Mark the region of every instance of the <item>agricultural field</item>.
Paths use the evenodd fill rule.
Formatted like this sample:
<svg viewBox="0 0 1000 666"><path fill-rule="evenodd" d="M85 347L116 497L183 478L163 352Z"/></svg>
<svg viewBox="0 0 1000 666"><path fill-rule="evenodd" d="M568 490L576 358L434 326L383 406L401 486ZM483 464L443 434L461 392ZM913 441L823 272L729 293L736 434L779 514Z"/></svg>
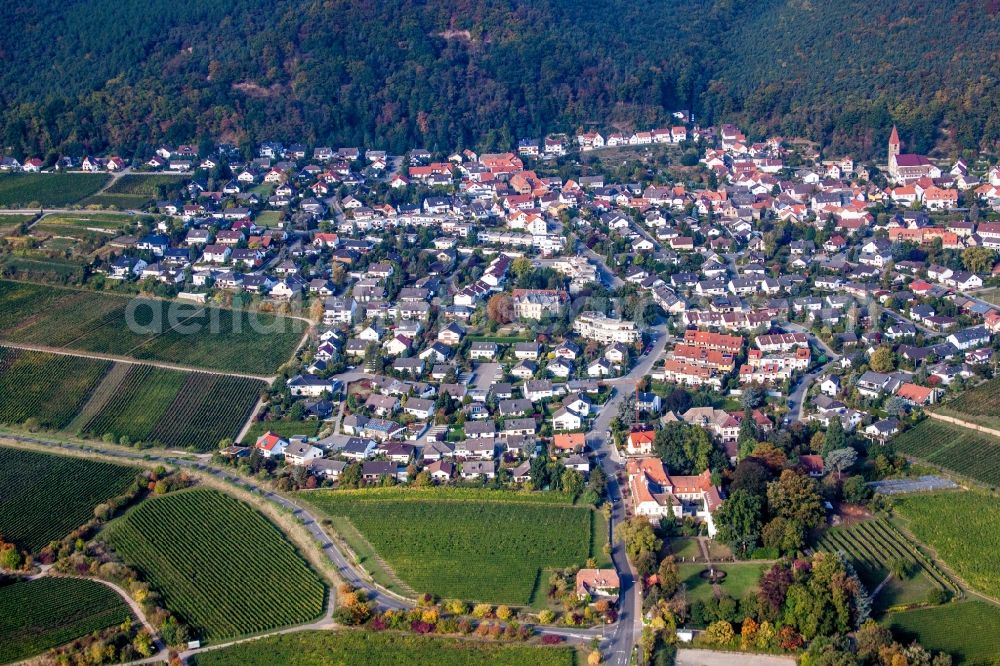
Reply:
<svg viewBox="0 0 1000 666"><path fill-rule="evenodd" d="M119 178L106 190L100 194L90 198L84 203L115 207L123 209L134 208L139 208L160 197L173 186L178 185L184 181L184 177L180 175L162 174L133 174L125 174Z"/></svg>
<svg viewBox="0 0 1000 666"><path fill-rule="evenodd" d="M994 666L1000 653L1000 607L981 601L972 600L930 608L914 610L891 614L886 621L896 638L905 643L915 640L929 650L949 652L958 664L972 666Z"/></svg>
<svg viewBox="0 0 1000 666"><path fill-rule="evenodd" d="M343 630L332 632L311 631L271 637L218 650L204 652L190 659L192 666L270 666L274 664L294 664L304 666L465 666L469 664L489 664L493 666L574 666L577 662L573 648L567 647L539 647L385 632Z"/></svg>
<svg viewBox="0 0 1000 666"><path fill-rule="evenodd" d="M47 577L32 581L11 583L0 587L0 663L7 663L38 655L52 648L60 646L99 630L118 625L131 617L129 609L122 599L110 588L92 581L69 578Z"/></svg>
<svg viewBox="0 0 1000 666"><path fill-rule="evenodd" d="M149 360L164 361L227 371L269 374L289 359L305 331L305 324L298 319L150 299L131 299L111 294L0 280L0 339L49 345Z"/></svg>
<svg viewBox="0 0 1000 666"><path fill-rule="evenodd" d="M928 418L909 430L895 437L892 442L897 451L920 459L993 487L1000 486L1000 438L959 426Z"/></svg>
<svg viewBox="0 0 1000 666"><path fill-rule="evenodd" d="M126 370L116 386L105 386L93 397L104 403L80 429L85 435L100 437L110 433L116 441L125 436L130 442L147 442L174 448L192 447L200 451L214 450L222 438L235 438L250 415L260 394L266 387L264 382L246 378L171 370L145 365L133 364Z"/></svg>
<svg viewBox="0 0 1000 666"><path fill-rule="evenodd" d="M990 428L1000 430L1000 378L994 378L962 393L956 398L933 408L935 412Z"/></svg>
<svg viewBox="0 0 1000 666"><path fill-rule="evenodd" d="M4 275L53 283L72 283L81 281L85 274L85 268L91 262L75 258L69 259L40 252L31 251L26 253L10 254L0 258L0 272ZM49 248L56 252L60 251L57 244Z"/></svg>
<svg viewBox="0 0 1000 666"><path fill-rule="evenodd" d="M29 552L36 553L53 540L61 539L91 518L97 505L126 492L139 472L137 468L17 449L0 447L0 526L0 532L6 540Z"/></svg>
<svg viewBox="0 0 1000 666"><path fill-rule="evenodd" d="M771 567L767 564L749 563L728 563L721 565L715 565L717 570L726 572L727 576L719 585L720 592L740 600L748 592L756 589L762 573ZM712 584L699 575L707 568L707 564L681 564L678 568L681 581L686 587L688 601L706 601L712 598L715 592Z"/></svg>
<svg viewBox="0 0 1000 666"><path fill-rule="evenodd" d="M194 489L147 500L112 522L100 536L128 563L136 567L151 586L161 593L166 607L176 613L205 640L218 641L314 620L323 613L327 592L322 581L275 525L250 506L218 491Z"/></svg>
<svg viewBox="0 0 1000 666"><path fill-rule="evenodd" d="M996 548L997 536L1000 532L1000 502L996 495L971 491L916 494L897 499L894 503L894 513L918 539L932 548L938 557L970 586L996 599L1000 599L1000 551Z"/></svg>
<svg viewBox="0 0 1000 666"><path fill-rule="evenodd" d="M441 488L426 493L395 489L302 492L301 497L329 517L347 519L399 579L413 590L469 600L525 605L532 603L545 570L584 564L589 557L600 558L606 538L604 531L594 528L599 519L591 508L570 506L564 497L546 498L545 494L503 493L487 500L491 491L479 489L469 493ZM364 562L367 567L378 567L378 562ZM544 498L541 502L530 501L535 497Z"/></svg>
<svg viewBox="0 0 1000 666"><path fill-rule="evenodd" d="M880 610L897 605L923 603L932 589L939 589L951 592L954 588L952 582L925 557L901 534L884 519L856 523L848 527L839 527L828 530L817 545L817 549L829 552L842 552L849 557L865 587L872 592L891 572L894 560L903 560L915 563L917 569L908 579L900 580L895 577L881 590L875 601L876 610Z"/></svg>
<svg viewBox="0 0 1000 666"><path fill-rule="evenodd" d="M110 367L110 362L78 357L21 350L0 346L0 423L11 425L20 425L33 418L42 428L57 429L65 428L73 419L78 410L86 403L93 390Z"/></svg>
<svg viewBox="0 0 1000 666"><path fill-rule="evenodd" d="M108 181L109 176L105 174L68 173L40 174L7 174L0 176L0 208L50 207L59 207L69 205L94 194Z"/></svg>
<svg viewBox="0 0 1000 666"><path fill-rule="evenodd" d="M109 213L96 213L88 211L82 211L78 213L56 213L47 215L40 219L32 229L33 233L41 233L80 239L101 238L109 239L134 226L136 218L130 215Z"/></svg>
<svg viewBox="0 0 1000 666"><path fill-rule="evenodd" d="M19 228L21 224L29 223L34 217L34 215L0 215L0 238L9 235Z"/></svg>

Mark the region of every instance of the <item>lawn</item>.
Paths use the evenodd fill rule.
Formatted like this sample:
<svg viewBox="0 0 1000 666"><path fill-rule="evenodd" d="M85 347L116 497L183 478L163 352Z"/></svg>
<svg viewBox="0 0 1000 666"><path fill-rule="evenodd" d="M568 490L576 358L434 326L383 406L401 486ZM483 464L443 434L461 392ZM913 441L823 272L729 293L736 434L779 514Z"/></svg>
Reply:
<svg viewBox="0 0 1000 666"><path fill-rule="evenodd" d="M723 565L715 565L717 570L726 572L727 576L719 585L721 593L726 594L740 600L746 592L756 589L761 575L772 565L749 563L728 563ZM681 580L687 588L687 597L689 601L705 601L712 598L714 594L713 586L699 574L706 569L707 565L703 564L681 564L678 569Z"/></svg>
<svg viewBox="0 0 1000 666"><path fill-rule="evenodd" d="M0 513L0 533L6 541L15 543L20 548L35 554L52 541L62 538L91 518L97 505L126 492L139 474L138 468L4 447L0 447Z"/></svg>
<svg viewBox="0 0 1000 666"><path fill-rule="evenodd" d="M157 360L228 371L269 375L290 358L306 328L302 321L285 317L201 306L187 303L125 297L85 290L75 290L29 283L0 280L0 339L60 346L145 360Z"/></svg>
<svg viewBox="0 0 1000 666"><path fill-rule="evenodd" d="M28 351L0 346L0 423L20 425L33 418L42 428L60 429L66 427L86 402L94 389L111 366L111 362L71 356Z"/></svg>
<svg viewBox="0 0 1000 666"><path fill-rule="evenodd" d="M886 620L897 639L905 643L917 639L926 649L949 652L958 664L977 665L995 665L1000 654L1000 608L982 601L973 600L929 608L891 614Z"/></svg>
<svg viewBox="0 0 1000 666"><path fill-rule="evenodd" d="M966 491L917 494L899 498L894 503L894 513L917 538L932 548L941 559L971 586L994 598L1000 599L1000 549L996 546L1000 531L1000 500L996 495L983 492Z"/></svg>
<svg viewBox="0 0 1000 666"><path fill-rule="evenodd" d="M994 378L962 393L956 398L932 408L935 412L981 425L990 428L1000 430L1000 378Z"/></svg>
<svg viewBox="0 0 1000 666"><path fill-rule="evenodd" d="M60 646L96 631L120 624L130 618L130 611L124 602L114 591L103 585L92 581L67 578L48 577L28 582L19 582L0 586L0 663L7 663L38 655L52 648Z"/></svg>
<svg viewBox="0 0 1000 666"><path fill-rule="evenodd" d="M34 231L78 238L98 237L102 236L108 238L128 230L134 226L136 218L130 215L110 213L95 213L88 211L82 211L78 213L61 213L45 215L32 229Z"/></svg>
<svg viewBox="0 0 1000 666"><path fill-rule="evenodd" d="M293 421L289 420L266 420L253 422L243 440L248 446L253 443L266 432L271 431L285 438L289 438L298 435L304 435L308 437L316 437L323 422L316 420Z"/></svg>
<svg viewBox="0 0 1000 666"><path fill-rule="evenodd" d="M98 537L108 542L125 561L136 567L155 589L161 593L168 609L175 612L204 639L218 641L314 620L323 613L326 591L322 581L278 528L252 507L220 492L212 490L195 489L149 499L112 523Z"/></svg>
<svg viewBox="0 0 1000 666"><path fill-rule="evenodd" d="M298 666L466 666L470 664L489 664L493 666L574 666L576 662L574 649L567 647L546 647L496 643L395 633L343 630L334 632L307 632L271 637L226 648L202 653L190 659L192 666L270 666L274 664L294 664Z"/></svg>
<svg viewBox="0 0 1000 666"><path fill-rule="evenodd" d="M105 174L62 173L44 174L10 174L0 175L0 208L45 207L59 207L74 203L97 192L108 181L109 176Z"/></svg>
<svg viewBox="0 0 1000 666"><path fill-rule="evenodd" d="M300 493L300 497L328 516L346 516L404 584L417 591L470 600L525 605L533 602L543 570L585 564L589 557L600 558L607 535L592 526L597 518L591 508L570 506L564 496L535 493L496 492L483 489L457 489L437 488L426 491L406 488L351 491L317 491ZM365 567L379 566L366 560Z"/></svg>
<svg viewBox="0 0 1000 666"><path fill-rule="evenodd" d="M909 430L895 437L891 442L899 452L915 457L993 487L1000 485L1000 438L959 426L927 418Z"/></svg>
<svg viewBox="0 0 1000 666"><path fill-rule="evenodd" d="M258 227L269 228L277 228L282 218L282 212L278 211L266 210L268 211L263 211L255 218L255 222Z"/></svg>
<svg viewBox="0 0 1000 666"><path fill-rule="evenodd" d="M673 554L678 562L687 561L704 560L696 538L691 538L679 537L669 539L668 543L669 553Z"/></svg>

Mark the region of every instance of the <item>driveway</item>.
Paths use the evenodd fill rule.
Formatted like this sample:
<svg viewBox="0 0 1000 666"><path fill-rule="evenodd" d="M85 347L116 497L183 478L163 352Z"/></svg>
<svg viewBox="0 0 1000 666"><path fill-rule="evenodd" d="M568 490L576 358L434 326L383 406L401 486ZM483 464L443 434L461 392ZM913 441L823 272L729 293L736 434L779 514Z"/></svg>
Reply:
<svg viewBox="0 0 1000 666"><path fill-rule="evenodd" d="M681 648L677 651L676 666L793 666L797 661L792 657L743 653Z"/></svg>

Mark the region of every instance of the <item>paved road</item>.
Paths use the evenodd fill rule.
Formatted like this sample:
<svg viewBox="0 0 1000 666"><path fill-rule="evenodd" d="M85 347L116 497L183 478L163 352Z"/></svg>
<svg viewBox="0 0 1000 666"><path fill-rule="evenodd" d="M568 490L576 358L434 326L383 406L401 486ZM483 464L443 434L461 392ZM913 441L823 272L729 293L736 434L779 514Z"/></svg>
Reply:
<svg viewBox="0 0 1000 666"><path fill-rule="evenodd" d="M582 243L578 241L577 250L578 253L582 252L588 258L596 264L601 282L613 290L621 288L625 283L617 274L608 267L604 258Z"/></svg>
<svg viewBox="0 0 1000 666"><path fill-rule="evenodd" d="M794 420L802 421L804 413L804 404L809 388L816 379L825 372L829 366L839 360L840 356L824 342L813 334L807 329L797 324L789 323L785 327L791 330L804 333L809 336L812 343L822 348L826 354L828 359L827 363L818 367L800 378L788 399L787 403L791 414L794 414Z"/></svg>
<svg viewBox="0 0 1000 666"><path fill-rule="evenodd" d="M586 436L587 446L596 453L608 478L608 497L612 503L611 528L612 560L620 578L620 612L618 622L610 627L602 647L606 663L618 666L627 666L633 647L637 643L642 631L641 614L642 601L636 582L635 573L625 554L624 542L614 539L614 527L625 518L625 503L619 478L624 462L617 449L606 435L612 420L618 413L625 395L631 393L637 381L650 372L654 363L661 355L670 338L663 323L650 329L650 334L653 338L651 352L642 357L628 374L622 377L604 381L614 388L614 393L601 409Z"/></svg>

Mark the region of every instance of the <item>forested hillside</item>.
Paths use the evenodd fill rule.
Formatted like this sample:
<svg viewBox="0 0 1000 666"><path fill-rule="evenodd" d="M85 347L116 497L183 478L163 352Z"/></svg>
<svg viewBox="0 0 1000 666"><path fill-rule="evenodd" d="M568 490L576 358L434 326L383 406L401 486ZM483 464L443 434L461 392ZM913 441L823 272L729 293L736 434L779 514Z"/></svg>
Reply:
<svg viewBox="0 0 1000 666"><path fill-rule="evenodd" d="M378 145L397 152L413 145L506 147L520 137L593 125L653 126L678 108L694 109L699 121L750 120L759 128L801 134L862 154L893 120L900 124L904 139L923 149L940 142L937 127L950 128L957 146L974 147L998 140L999 0L867 2L848 0L834 3L803 0L593 0L229 0L119 2L115 0L9 1L0 4L0 138L17 153L43 154L54 148L78 152L117 150L128 156L162 140L177 142L213 138L237 143L274 139L314 143Z"/></svg>

